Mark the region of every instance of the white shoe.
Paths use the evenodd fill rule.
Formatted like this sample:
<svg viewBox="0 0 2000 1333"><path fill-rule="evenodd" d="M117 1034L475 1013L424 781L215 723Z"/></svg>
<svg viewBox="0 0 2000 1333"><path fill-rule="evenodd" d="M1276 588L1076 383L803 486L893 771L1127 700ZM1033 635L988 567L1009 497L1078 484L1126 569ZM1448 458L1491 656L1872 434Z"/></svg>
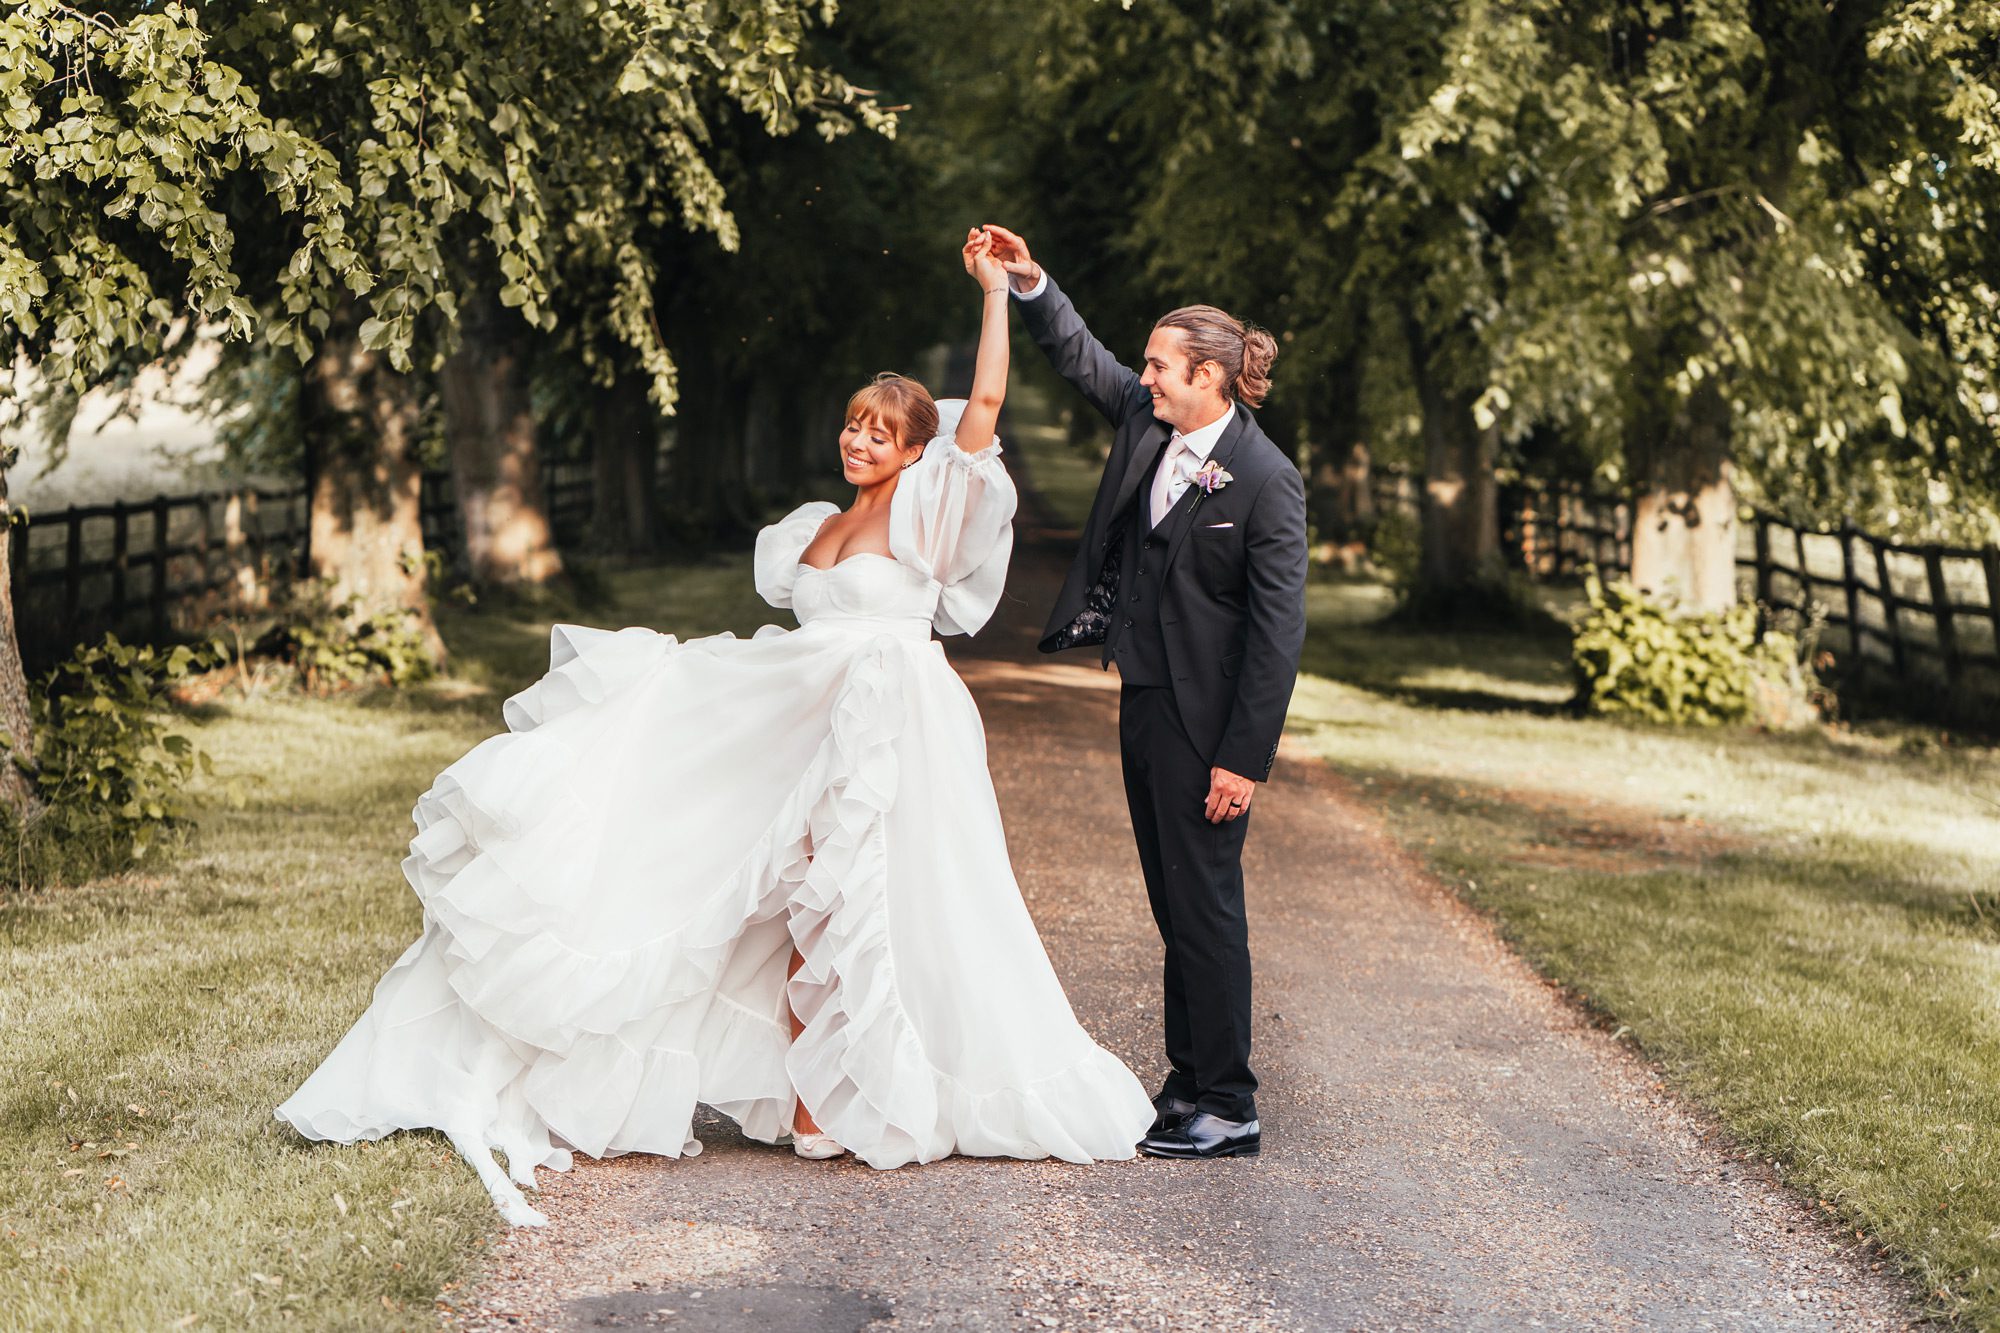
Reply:
<svg viewBox="0 0 2000 1333"><path fill-rule="evenodd" d="M799 1133L795 1131L793 1135L793 1147L796 1155L803 1158L819 1160L830 1159L844 1154L848 1151L828 1135L820 1133Z"/></svg>

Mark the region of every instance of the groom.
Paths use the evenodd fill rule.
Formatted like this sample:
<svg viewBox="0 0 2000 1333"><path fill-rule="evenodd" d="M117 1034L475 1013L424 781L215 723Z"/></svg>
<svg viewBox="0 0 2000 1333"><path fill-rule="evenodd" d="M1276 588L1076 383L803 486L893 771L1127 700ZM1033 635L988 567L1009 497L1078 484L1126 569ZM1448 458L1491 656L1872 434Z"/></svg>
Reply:
<svg viewBox="0 0 2000 1333"><path fill-rule="evenodd" d="M1270 336L1206 305L1177 309L1155 323L1139 374L1125 367L1092 335L1069 301L1011 230L989 225L1029 331L1056 369L1114 425L1114 442L1078 551L1040 645L1045 652L1101 643L1103 665L1119 667L1121 754L1128 804L1151 906L1164 943L1165 1046L1171 1069L1154 1104L1158 1114L1140 1150L1158 1157L1203 1158L1257 1154L1261 1141L1249 1057L1252 1021L1250 963L1241 858L1255 786L1271 772L1303 642L1307 543L1303 486L1295 463L1259 429L1249 409L1262 403L1276 346Z"/></svg>

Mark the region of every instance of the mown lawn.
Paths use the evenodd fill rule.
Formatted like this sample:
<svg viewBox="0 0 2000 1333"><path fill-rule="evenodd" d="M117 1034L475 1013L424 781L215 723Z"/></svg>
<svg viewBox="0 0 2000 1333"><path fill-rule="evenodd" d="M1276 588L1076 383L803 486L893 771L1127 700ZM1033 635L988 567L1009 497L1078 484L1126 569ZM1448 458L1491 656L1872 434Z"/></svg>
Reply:
<svg viewBox="0 0 2000 1333"><path fill-rule="evenodd" d="M398 869L410 831L409 807L437 772L501 725L499 702L544 669L551 619L615 626L638 622L689 634L759 625L746 555L702 565L612 574L606 600L587 609L556 602L449 617L445 632L459 658L456 677L414 690L315 700L272 691L246 698L234 690L196 711L187 728L249 792L246 809L208 804L191 848L126 876L27 899L0 898L5 969L0 978L0 1161L0 1329L267 1327L286 1315L314 1328L434 1328L436 1302L467 1281L499 1223L489 1201L440 1135L400 1135L359 1149L306 1144L271 1114L360 1013L373 982L419 932L420 912Z"/></svg>

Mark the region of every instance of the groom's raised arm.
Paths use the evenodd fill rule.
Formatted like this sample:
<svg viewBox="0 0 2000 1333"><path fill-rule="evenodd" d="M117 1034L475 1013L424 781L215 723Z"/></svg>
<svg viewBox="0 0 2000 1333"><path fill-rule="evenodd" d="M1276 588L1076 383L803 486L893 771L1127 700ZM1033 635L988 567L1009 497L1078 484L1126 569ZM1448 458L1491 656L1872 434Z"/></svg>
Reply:
<svg viewBox="0 0 2000 1333"><path fill-rule="evenodd" d="M1140 383L1139 375L1124 365L1091 333L1069 299L1044 269L1038 285L1028 293L1013 294L1029 333L1055 369L1092 403L1115 427L1137 411L1151 412L1151 396Z"/></svg>

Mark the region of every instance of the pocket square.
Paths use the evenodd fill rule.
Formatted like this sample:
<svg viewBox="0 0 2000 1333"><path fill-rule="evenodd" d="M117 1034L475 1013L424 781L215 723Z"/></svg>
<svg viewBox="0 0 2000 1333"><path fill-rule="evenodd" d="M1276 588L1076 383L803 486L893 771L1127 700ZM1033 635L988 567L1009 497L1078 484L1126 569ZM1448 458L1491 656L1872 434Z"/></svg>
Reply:
<svg viewBox="0 0 2000 1333"><path fill-rule="evenodd" d="M1207 530L1229 529L1236 525L1232 522L1221 522L1219 523L1207 524L1203 526Z"/></svg>

